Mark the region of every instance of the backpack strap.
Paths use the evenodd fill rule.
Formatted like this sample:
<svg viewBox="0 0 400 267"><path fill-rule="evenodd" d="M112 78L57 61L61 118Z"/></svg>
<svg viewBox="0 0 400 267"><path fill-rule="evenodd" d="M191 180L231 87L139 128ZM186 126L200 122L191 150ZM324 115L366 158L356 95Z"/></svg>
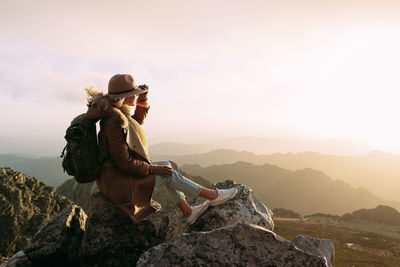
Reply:
<svg viewBox="0 0 400 267"><path fill-rule="evenodd" d="M61 153L60 157L63 158L65 154L65 150L67 149L68 144L66 144Z"/></svg>

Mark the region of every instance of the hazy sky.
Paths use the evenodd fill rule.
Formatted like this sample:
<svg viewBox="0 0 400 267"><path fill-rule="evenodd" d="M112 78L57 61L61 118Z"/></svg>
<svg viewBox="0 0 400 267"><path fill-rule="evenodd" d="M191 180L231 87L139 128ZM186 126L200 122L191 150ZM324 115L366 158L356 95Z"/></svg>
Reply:
<svg viewBox="0 0 400 267"><path fill-rule="evenodd" d="M400 153L400 125L398 121L400 92L400 1L368 0L219 1L40 1L0 0L0 153L27 153L55 155L62 149L65 130L72 118L85 111L85 86L92 86L105 92L109 78L116 73L131 73L139 84L149 84L150 113L144 127L150 143L173 141L192 143L228 137L250 136L303 139L345 139L364 144L372 149Z"/></svg>

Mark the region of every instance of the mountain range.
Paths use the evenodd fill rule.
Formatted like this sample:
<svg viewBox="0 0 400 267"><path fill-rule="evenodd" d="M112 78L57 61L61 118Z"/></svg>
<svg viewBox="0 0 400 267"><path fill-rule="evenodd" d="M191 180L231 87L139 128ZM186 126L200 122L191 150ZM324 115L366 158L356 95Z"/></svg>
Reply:
<svg viewBox="0 0 400 267"><path fill-rule="evenodd" d="M231 164L214 165L207 167L202 167L198 165L183 165L182 168L185 172L195 175L201 176L209 181L219 182L227 179L231 179L239 183L245 184L251 187L262 202L273 208L283 208L296 211L304 215L318 212L339 215L363 208L371 208L380 205L385 205L400 209L400 203L383 199L362 188L357 189L340 180L334 180L322 172L314 170L309 168L293 171L267 164L261 165L255 165L251 163L243 162L238 162Z"/></svg>
<svg viewBox="0 0 400 267"><path fill-rule="evenodd" d="M239 137L211 140L205 142L194 144L186 144L170 142L165 142L152 145L149 148L151 155L158 155L162 154L173 155L179 155L203 153L219 149L230 149L242 151L247 151L259 154L284 153L292 152L293 153L298 153L308 151L313 151L326 154L345 155L367 154L372 149L362 144L357 144L356 142L342 139L313 139L307 140L283 138L269 138L249 136Z"/></svg>
<svg viewBox="0 0 400 267"><path fill-rule="evenodd" d="M55 188L61 185L63 182L71 177L64 173L61 165L62 159L59 157L44 157L40 158L25 156L21 156L4 154L0 154L0 167L9 167L19 171L27 175L37 177L41 181L47 185Z"/></svg>
<svg viewBox="0 0 400 267"><path fill-rule="evenodd" d="M299 169L310 168L321 171L334 179L338 179L350 184L355 187L362 187L383 198L400 202L400 194L398 194L398 188L400 188L400 155L393 154L375 151L365 155L355 156L345 156L321 154L314 152L292 153L277 153L266 155L257 155L251 152L222 149L218 149L210 152L184 155L155 155L151 157L158 160L165 159L175 161L178 165L189 164L197 164L203 167L214 165L234 163L239 161L243 161L255 164L270 164L294 171Z"/></svg>
<svg viewBox="0 0 400 267"><path fill-rule="evenodd" d="M388 153L378 152L372 152L368 154L359 156L347 156L329 155L313 152L291 153L277 153L266 155L258 155L251 152L222 149L200 153L182 154L192 151L207 151L211 146L175 144L170 142L150 147L152 160L166 159L174 161L180 166L187 164L197 164L201 167L208 167L213 165L232 164L239 161L251 163L255 165L275 165L280 168L293 172L304 169L311 169L321 171L332 180L337 180L338 185L343 182L356 188L361 187L360 191L371 192L379 201L365 202L372 204L386 204L381 201L392 200L400 203L400 196L397 191L400 185L400 156ZM34 158L26 156L4 155L0 154L0 166L14 168L28 175L37 177L43 182L56 188L71 177L63 173L61 165L61 157ZM356 205L354 209L372 206ZM172 154L156 155L157 151L161 153L169 152ZM267 185L259 184L256 188ZM187 171L192 174L197 175L197 173ZM335 211L339 213L348 211ZM208 178L207 174L203 177ZM225 178L232 179L230 176Z"/></svg>

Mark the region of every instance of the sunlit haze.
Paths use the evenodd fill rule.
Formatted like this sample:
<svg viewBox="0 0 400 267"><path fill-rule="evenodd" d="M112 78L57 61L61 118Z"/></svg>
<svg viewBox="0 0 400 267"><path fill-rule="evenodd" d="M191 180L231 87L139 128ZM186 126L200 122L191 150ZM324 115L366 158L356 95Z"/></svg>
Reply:
<svg viewBox="0 0 400 267"><path fill-rule="evenodd" d="M0 4L0 124L0 153L24 153L42 155L57 155L63 146L65 129L73 117L85 111L86 98L84 89L87 85L106 92L109 78L116 73L131 73L138 84L149 84L150 111L144 127L151 144L169 141L185 143L197 143L234 137L251 136L266 138L306 140L343 140L363 148L358 150L349 149L346 154L357 154L377 150L400 154L400 125L397 120L400 109L400 78L400 1L349 0L323 1L312 0L286 1L66 1L14 1L3 0Z"/></svg>

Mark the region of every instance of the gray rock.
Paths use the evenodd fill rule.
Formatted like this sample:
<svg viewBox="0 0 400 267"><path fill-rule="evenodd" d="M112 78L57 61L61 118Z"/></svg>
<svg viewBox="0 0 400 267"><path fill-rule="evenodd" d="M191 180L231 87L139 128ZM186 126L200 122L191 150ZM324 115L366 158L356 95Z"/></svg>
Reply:
<svg viewBox="0 0 400 267"><path fill-rule="evenodd" d="M93 196L89 210L84 238L81 249L82 265L85 266L134 266L141 254L148 249L164 241L168 230L169 220L167 215L162 212L158 212L151 215L134 225L130 219L111 203L100 193L93 194Z"/></svg>
<svg viewBox="0 0 400 267"><path fill-rule="evenodd" d="M32 262L37 266L75 266L79 265L79 252L85 228L86 218L87 217L83 210L78 205L73 205L66 208L58 215L40 229L26 246L24 250L25 253Z"/></svg>
<svg viewBox="0 0 400 267"><path fill-rule="evenodd" d="M23 251L19 251L13 256L9 259L9 261L4 264L0 265L0 267L28 267L33 266L32 262L29 259L25 254Z"/></svg>
<svg viewBox="0 0 400 267"><path fill-rule="evenodd" d="M333 241L328 239L320 239L302 235L300 235L295 237L292 241L293 244L304 251L316 255L323 257L326 259L328 266L332 266L334 258L334 250Z"/></svg>
<svg viewBox="0 0 400 267"><path fill-rule="evenodd" d="M219 183L214 186L217 188L222 189L230 188L234 186L238 189L237 195L232 199L224 203L214 207L209 207L194 224L189 227L186 225L180 211L173 212L171 216L171 226L167 237L172 237L179 233L186 232L208 231L219 228L240 223L253 224L261 226L269 230L274 230L273 212L257 199L251 188L241 184L234 184L233 181L228 180L223 183ZM203 199L198 201L205 201Z"/></svg>
<svg viewBox="0 0 400 267"><path fill-rule="evenodd" d="M46 185L34 178L8 168L0 168L0 228L8 230L2 231L0 241L0 257L9 257L13 255L18 251L22 250L26 244L38 230L42 226L54 217L64 208L71 204L71 201L66 198L55 193L53 188Z"/></svg>
<svg viewBox="0 0 400 267"><path fill-rule="evenodd" d="M321 257L307 253L297 248L291 243L273 232L256 225L242 224L236 224L206 232L195 232L188 234L180 234L173 238L169 241L156 246L143 253L136 265L138 266L240 266L327 266L325 260Z"/></svg>

